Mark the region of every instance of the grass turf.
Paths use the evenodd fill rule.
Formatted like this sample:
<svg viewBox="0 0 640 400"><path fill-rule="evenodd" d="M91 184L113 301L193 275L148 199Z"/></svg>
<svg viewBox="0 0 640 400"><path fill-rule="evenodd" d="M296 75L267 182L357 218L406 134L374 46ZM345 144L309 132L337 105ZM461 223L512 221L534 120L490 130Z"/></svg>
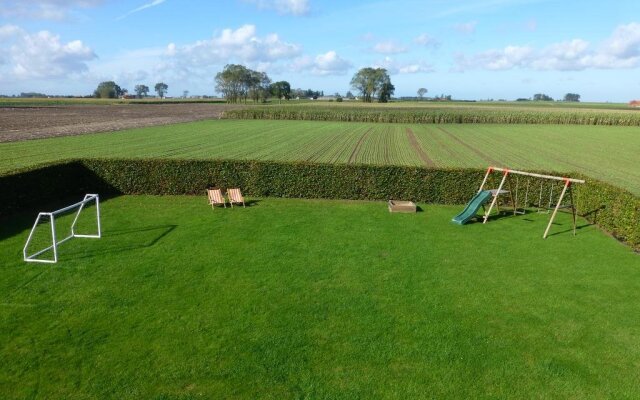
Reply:
<svg viewBox="0 0 640 400"><path fill-rule="evenodd" d="M92 157L197 159L225 158L292 161L296 160L331 163L351 163L483 168L496 164L516 169L533 170L548 170L563 173L579 172L640 194L640 171L637 167L640 150L639 127L548 125L466 124L434 125L292 121L223 121L198 122L121 131L107 134L97 134L9 143L0 143L0 174L41 163L71 158Z"/></svg>
<svg viewBox="0 0 640 400"><path fill-rule="evenodd" d="M103 240L76 239L61 246L61 262L55 266L24 264L20 252L34 215L19 216L0 224L0 398L273 398L636 398L640 396L640 257L581 220L577 238L569 234L570 218L561 214L549 240L540 239L548 216L536 214L498 219L485 225L458 226L448 222L462 207L422 206L425 211L412 215L389 214L382 202L263 199L244 209L209 209L203 197L120 197L103 203Z"/></svg>

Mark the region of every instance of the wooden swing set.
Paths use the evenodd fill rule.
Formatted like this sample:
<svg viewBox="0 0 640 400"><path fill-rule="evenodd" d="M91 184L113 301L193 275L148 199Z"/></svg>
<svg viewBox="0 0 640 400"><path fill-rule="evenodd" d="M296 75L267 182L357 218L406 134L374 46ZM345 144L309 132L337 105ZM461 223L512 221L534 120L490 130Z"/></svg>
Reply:
<svg viewBox="0 0 640 400"><path fill-rule="evenodd" d="M502 178L498 188L491 190L493 197L492 201L488 209L485 209L485 213L483 217L483 224L488 221L490 214L494 207L498 207L498 197L503 194L509 194L514 214L523 214L530 203L529 196L531 181L535 178L540 179L540 190L537 205L537 213L548 213L552 209L554 196L553 195L557 180L563 182L561 191L550 218L542 238L547 238L548 234L559 209L563 208L567 208L571 209L573 220L573 234L576 235L576 210L571 187L573 183L577 183L584 184L584 180L565 177L547 175L495 167L489 167L478 192L483 191L489 177L492 172L502 172ZM520 185L520 181L519 176L526 176L525 198L522 208L518 208ZM543 200L544 180L551 180L547 207L543 206L543 201L546 202L546 194ZM568 191L570 203L566 205L561 204ZM511 175L516 175L515 192L513 189ZM505 191L505 184L507 188Z"/></svg>

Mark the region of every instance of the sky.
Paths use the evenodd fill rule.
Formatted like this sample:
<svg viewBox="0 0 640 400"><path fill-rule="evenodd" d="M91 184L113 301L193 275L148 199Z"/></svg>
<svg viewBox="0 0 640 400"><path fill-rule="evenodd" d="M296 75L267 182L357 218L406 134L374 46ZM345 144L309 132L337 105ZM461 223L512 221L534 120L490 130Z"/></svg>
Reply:
<svg viewBox="0 0 640 400"><path fill-rule="evenodd" d="M327 94L347 93L352 76L362 67L386 67L399 96L415 96L420 87L428 88L427 96L446 95L468 100L528 98L541 92L560 100L566 93L580 93L582 101L625 102L640 97L640 0L593 1L589 0L397 0L393 1L335 0L0 0L0 94L9 95L32 91L55 95L88 95L103 81L112 80L132 92L137 83L152 87L158 82L168 83L170 96L215 94L214 76L229 62L266 72L273 81L286 80L295 88L322 90Z"/></svg>

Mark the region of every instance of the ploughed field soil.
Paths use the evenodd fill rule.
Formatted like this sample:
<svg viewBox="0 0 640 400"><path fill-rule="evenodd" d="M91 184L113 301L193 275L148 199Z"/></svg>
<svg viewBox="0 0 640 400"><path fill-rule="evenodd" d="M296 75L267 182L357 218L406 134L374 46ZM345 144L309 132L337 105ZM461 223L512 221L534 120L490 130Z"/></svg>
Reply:
<svg viewBox="0 0 640 400"><path fill-rule="evenodd" d="M16 141L40 138L77 135L98 132L107 132L140 127L163 125L209 119L218 119L224 111L239 107L219 104L123 104L121 105L72 105L33 107L0 107L0 142Z"/></svg>

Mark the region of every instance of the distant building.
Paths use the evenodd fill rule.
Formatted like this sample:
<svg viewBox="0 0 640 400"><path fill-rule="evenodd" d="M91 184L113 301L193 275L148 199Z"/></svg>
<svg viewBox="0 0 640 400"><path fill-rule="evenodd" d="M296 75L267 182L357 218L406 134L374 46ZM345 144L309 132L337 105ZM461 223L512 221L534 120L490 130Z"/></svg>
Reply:
<svg viewBox="0 0 640 400"><path fill-rule="evenodd" d="M629 106L632 107L636 107L636 108L640 107L640 100L633 100L629 102Z"/></svg>

